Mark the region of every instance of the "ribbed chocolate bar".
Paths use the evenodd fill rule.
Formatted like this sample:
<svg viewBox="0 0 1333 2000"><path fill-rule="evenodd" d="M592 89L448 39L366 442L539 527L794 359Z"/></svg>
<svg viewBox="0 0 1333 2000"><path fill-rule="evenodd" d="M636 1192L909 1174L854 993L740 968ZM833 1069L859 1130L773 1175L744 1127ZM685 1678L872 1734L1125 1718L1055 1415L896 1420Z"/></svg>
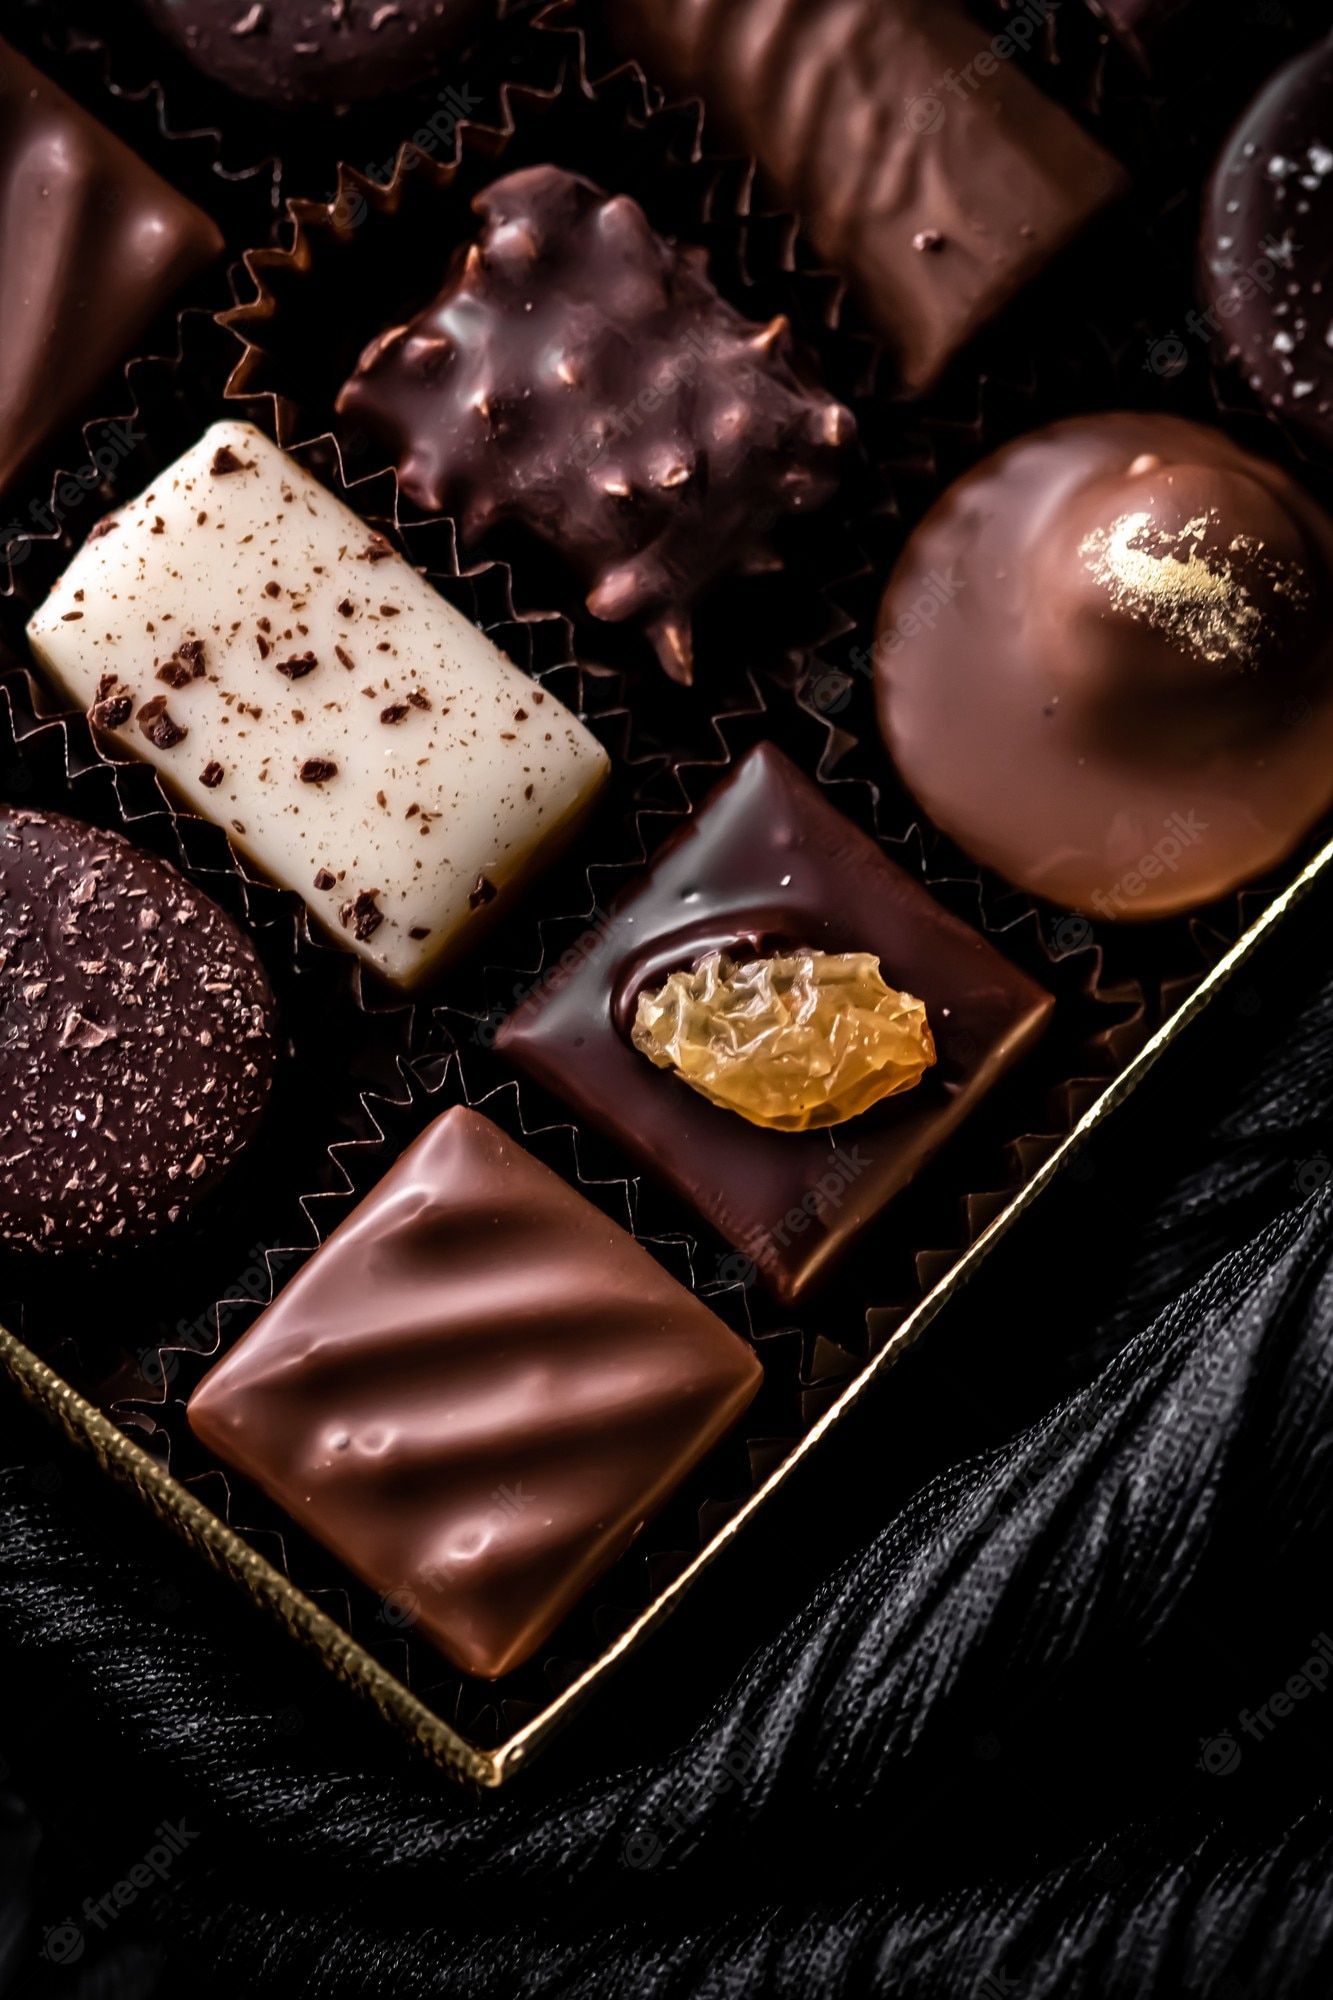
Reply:
<svg viewBox="0 0 1333 2000"><path fill-rule="evenodd" d="M844 274L895 354L907 389L927 390L957 352L1123 188L1122 170L1063 110L1032 83L1015 60L1039 31L1033 9L1026 8L997 36L987 37L956 0L620 0L613 12L622 41L673 88L700 94L725 138L758 159L782 202L796 210L819 254Z"/></svg>
<svg viewBox="0 0 1333 2000"><path fill-rule="evenodd" d="M497 1677L526 1660L751 1400L762 1372L751 1350L615 1224L479 1114L456 1106L435 1121L196 1390L187 1412L195 1432L218 1456L247 1475L440 1646L464 1672Z"/></svg>

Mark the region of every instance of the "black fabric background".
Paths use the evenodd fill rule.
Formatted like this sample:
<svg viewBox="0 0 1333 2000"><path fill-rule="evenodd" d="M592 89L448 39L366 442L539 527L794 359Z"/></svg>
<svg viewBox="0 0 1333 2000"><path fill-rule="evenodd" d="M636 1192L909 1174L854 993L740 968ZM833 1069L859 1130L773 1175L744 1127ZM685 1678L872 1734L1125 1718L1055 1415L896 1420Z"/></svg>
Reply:
<svg viewBox="0 0 1333 2000"><path fill-rule="evenodd" d="M1333 1989L1333 1693L1329 1550L1333 1505L1333 976L1327 946L1330 893L1320 890L1218 1001L958 1301L665 1632L513 1790L476 1803L412 1760L376 1721L7 1396L0 1400L0 1745L10 1794L0 1835L0 1990L18 1995L861 1995L1327 1996ZM150 1889L129 1880L167 1822L187 1838Z"/></svg>

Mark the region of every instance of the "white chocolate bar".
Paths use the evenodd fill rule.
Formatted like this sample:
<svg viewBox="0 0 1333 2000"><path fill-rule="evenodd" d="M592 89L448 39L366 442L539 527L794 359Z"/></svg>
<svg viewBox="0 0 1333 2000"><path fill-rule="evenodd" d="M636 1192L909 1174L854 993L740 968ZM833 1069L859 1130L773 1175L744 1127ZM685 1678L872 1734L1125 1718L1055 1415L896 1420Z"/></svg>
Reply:
<svg viewBox="0 0 1333 2000"><path fill-rule="evenodd" d="M608 772L607 754L577 719L515 666L343 503L250 425L227 421L213 427L142 495L101 524L27 627L33 650L65 697L92 711L97 728L151 764L193 810L223 826L236 846L273 880L299 893L316 919L398 985L413 986L458 948L556 847L593 801Z"/></svg>

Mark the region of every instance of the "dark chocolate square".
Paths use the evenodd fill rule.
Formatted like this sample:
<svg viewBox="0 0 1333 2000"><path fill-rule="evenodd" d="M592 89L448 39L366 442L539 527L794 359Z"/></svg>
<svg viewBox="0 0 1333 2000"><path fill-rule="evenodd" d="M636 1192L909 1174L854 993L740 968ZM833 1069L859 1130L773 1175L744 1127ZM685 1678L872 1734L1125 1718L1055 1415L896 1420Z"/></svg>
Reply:
<svg viewBox="0 0 1333 2000"><path fill-rule="evenodd" d="M0 463L0 491L6 488L45 442L74 417L98 415L87 402L185 282L223 251L223 237L214 223L14 50L0 41Z"/></svg>
<svg viewBox="0 0 1333 2000"><path fill-rule="evenodd" d="M787 1304L804 1296L1042 1034L1053 999L886 857L876 844L847 821L779 750L765 743L749 753L653 860L645 875L619 898L608 918L502 1025L496 1044L516 1066L551 1090L690 1202ZM799 947L877 953L885 980L925 1001L939 1063L916 1088L834 1128L804 1133L767 1131L710 1102L633 1049L631 1031L639 992L719 948L741 957Z"/></svg>
<svg viewBox="0 0 1333 2000"><path fill-rule="evenodd" d="M750 1349L616 1224L482 1116L457 1106L434 1122L197 1388L187 1410L194 1432L223 1461L243 1472L467 1672L494 1678L526 1660L752 1399L762 1372Z"/></svg>

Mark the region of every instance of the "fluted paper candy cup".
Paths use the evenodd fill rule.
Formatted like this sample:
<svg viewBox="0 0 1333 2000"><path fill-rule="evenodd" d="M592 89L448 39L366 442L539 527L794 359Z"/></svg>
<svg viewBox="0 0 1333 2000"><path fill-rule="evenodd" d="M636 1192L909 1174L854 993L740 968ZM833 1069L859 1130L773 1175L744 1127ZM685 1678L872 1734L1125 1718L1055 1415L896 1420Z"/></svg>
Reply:
<svg viewBox="0 0 1333 2000"><path fill-rule="evenodd" d="M460 122L490 116L503 78L530 61L528 0L427 0L456 32L442 32L428 49L403 8L390 9L378 29L370 24L379 7L355 9L370 45L393 58L377 67L355 59L350 36L334 22L326 66L315 49L285 51L279 33L232 34L245 12L211 7L218 33L205 37L194 59L187 8L143 0L108 9L95 0L18 0L6 16L5 35L22 44L39 64L56 69L91 109L225 224L230 242L237 248L259 242L280 215L286 191L333 190L339 161L356 161L372 174L388 169L403 138L414 134L428 150L447 149ZM267 96L250 88L267 72L274 82ZM290 76L290 102L279 101ZM339 88L349 77L363 89ZM315 87L301 90L302 72Z"/></svg>
<svg viewBox="0 0 1333 2000"><path fill-rule="evenodd" d="M438 503L459 507L465 554L508 557L574 621L579 649L635 674L635 697L672 729L670 693L652 688L653 667L708 690L785 659L824 630L823 583L837 573L847 514L862 481L852 418L792 330L784 306L760 312L737 218L715 208L714 171L696 156L694 116L649 114L633 77L597 95L571 70L554 85L506 87L495 126L463 123L447 156L406 145L385 184L345 167L335 201L294 201L288 241L245 258L256 295L224 317L243 345L229 393L268 400L280 438L330 426L354 471L402 465L404 520L422 519ZM403 342L400 328L428 307L431 321L485 315L491 329L458 364L458 441L438 433L412 356L449 344L427 328ZM550 296L519 299L502 247L534 235L546 244L536 268ZM523 389L524 352L549 356L566 347L601 358L580 368L567 355L556 386ZM425 427L420 450L398 450L386 412L401 391ZM512 405L524 416L505 452L486 428ZM433 301L447 282L472 288L456 313ZM505 221L518 203L527 220Z"/></svg>
<svg viewBox="0 0 1333 2000"><path fill-rule="evenodd" d="M696 109L660 110L641 70L604 71L560 24L508 58L508 88L406 151L355 152L334 188L313 150L286 177L306 195L280 243L230 234L253 288L226 330L186 313L166 358L135 364L114 410L133 435L74 506L11 537L0 771L11 797L75 812L163 851L249 928L275 981L291 1040L280 1065L278 1139L185 1235L143 1259L139 1284L95 1296L77 1274L11 1294L0 1359L35 1398L431 1756L482 1784L504 1780L720 1560L816 1451L839 1449L833 1426L930 1321L1166 1040L1144 1041L1190 993L1249 949L1264 890L1137 941L1023 897L971 867L927 826L897 781L873 726L869 667L878 593L903 537L946 483L1006 436L1075 407L1211 407L1205 365L1174 364L1169 215L1145 235L1148 280L1137 291L1120 263L1068 324L1072 292L1033 298L918 412L888 406L876 349L796 243L795 219L768 213L746 164L718 156ZM385 1003L345 952L312 936L302 907L238 863L220 830L172 807L150 770L111 758L22 668L22 625L102 512L135 493L224 413L259 421L597 734L613 758L612 789L594 830L427 1003ZM437 1113L457 1103L475 1106L601 1209L756 1348L765 1376L752 1408L529 1665L491 1685L456 1673L423 1637L411 1590L370 1591L193 1438L183 1416L190 1391ZM533 991L586 965L616 897L751 750L772 743L933 899L1055 997L1047 1035L814 1295L795 1309L774 1304L754 1264L602 1131L514 1073L496 1037ZM786 312L835 395L853 405L868 451L824 520L799 524L787 576L726 584L700 618L696 687L671 688L635 635L584 619L571 576L533 545L461 552L452 522L406 509L370 442L333 433L332 399L365 340L437 291L447 251L472 235L471 196L511 167L550 159L635 195L658 232L704 245L722 295L757 323ZM1122 70L1065 65L1072 96L1104 86L1107 136L1130 99ZM821 1198L839 1202L856 1167L853 1123ZM522 1505L522 1477L498 1468L496 1511ZM223 106L224 165L244 142ZM1180 183L1144 194L1169 210Z"/></svg>

